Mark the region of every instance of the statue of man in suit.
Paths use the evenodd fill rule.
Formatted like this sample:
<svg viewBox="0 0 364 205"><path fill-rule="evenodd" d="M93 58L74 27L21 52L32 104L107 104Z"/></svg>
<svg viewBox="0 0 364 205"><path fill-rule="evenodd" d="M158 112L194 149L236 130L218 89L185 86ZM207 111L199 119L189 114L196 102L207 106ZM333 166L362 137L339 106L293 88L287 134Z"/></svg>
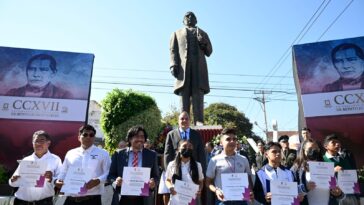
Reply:
<svg viewBox="0 0 364 205"><path fill-rule="evenodd" d="M190 110L191 100L192 98L192 103L194 119L195 124L203 124L204 95L210 92L207 65L205 55L210 56L212 52L212 46L208 36L204 31L196 26L197 22L196 15L192 12L187 12L184 17L183 24L184 22L185 27L174 32L171 37L170 44L170 70L172 74L176 79L174 87L174 94L181 96L181 110L185 111L189 114Z"/></svg>

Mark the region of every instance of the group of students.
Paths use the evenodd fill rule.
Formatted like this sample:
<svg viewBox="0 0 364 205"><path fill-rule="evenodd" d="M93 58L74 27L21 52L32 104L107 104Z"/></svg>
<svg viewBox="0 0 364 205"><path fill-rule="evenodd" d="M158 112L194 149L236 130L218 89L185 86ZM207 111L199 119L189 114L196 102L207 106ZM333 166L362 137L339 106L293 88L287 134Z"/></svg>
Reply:
<svg viewBox="0 0 364 205"><path fill-rule="evenodd" d="M308 161L326 161L335 163L335 172L345 169L352 169L351 162L338 153L341 145L338 136L330 135L325 138L324 145L326 153L322 156L319 144L311 139L307 139L303 142L297 158L290 170L282 165L282 146L276 142L269 142L265 145L264 156L267 162L256 173L252 172L247 158L236 153L236 147L238 139L234 129L223 128L220 140L223 149L221 153L212 157L207 164L201 157L201 148L205 159L205 153L200 141L193 141L194 130L189 128L189 115L184 112L179 117L179 128L170 132L166 142L166 152L173 155L165 166L166 180L160 181L156 152L142 147L148 136L143 126L135 126L129 129L127 135L128 147L116 151L110 159L108 152L93 145L96 131L91 125L82 126L79 130L78 140L80 141L81 146L67 152L63 164L59 157L49 152L48 148L51 142L49 134L43 131L35 132L33 136L33 145L34 153L22 160L45 161L47 164L47 171L44 176L46 180L44 187L20 187L15 194L14 205L26 205L33 204L44 205L53 204L54 187L59 189L65 184L64 180L68 170L74 167L82 167L91 174L91 178L85 185L86 192L81 194L72 194L66 197L65 205L100 205L105 182L109 181L115 189L111 205L124 204L140 205L147 204L155 204L153 197L158 183L165 183L171 196L169 204L175 204L173 199L177 193L174 186L177 180L199 185L196 194L196 205L202 204L201 195L211 193L215 196L215 200L204 204L231 205L258 204L270 204L272 197L268 182L275 180L297 182L298 186L300 203L318 205L317 196L323 205L332 204L338 204L347 200L351 204L357 203L355 196L344 195L339 187L323 189L317 189L314 182L310 180ZM128 196L120 195L120 189L123 183L123 171L125 167L150 167L149 196ZM223 192L221 175L228 173L248 173L249 193L249 201L227 201ZM19 177L19 167L8 181L11 186L18 187ZM171 143L173 132L177 133L176 144Z"/></svg>

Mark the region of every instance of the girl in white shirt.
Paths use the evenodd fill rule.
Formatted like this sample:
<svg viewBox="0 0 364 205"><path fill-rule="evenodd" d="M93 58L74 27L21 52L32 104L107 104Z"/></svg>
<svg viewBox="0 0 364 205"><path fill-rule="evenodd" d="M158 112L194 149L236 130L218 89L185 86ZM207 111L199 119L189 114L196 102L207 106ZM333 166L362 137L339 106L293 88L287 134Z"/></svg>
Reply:
<svg viewBox="0 0 364 205"><path fill-rule="evenodd" d="M192 155L193 146L191 142L187 140L181 140L178 144L178 151L175 159L168 164L166 172L166 187L170 190L171 196L170 205L174 205L173 196L178 193L174 190L174 184L176 179L186 182L194 183L200 186L196 194L196 205L200 204L200 198L201 192L203 188L203 181L204 177L202 172L202 168L200 163L195 161Z"/></svg>

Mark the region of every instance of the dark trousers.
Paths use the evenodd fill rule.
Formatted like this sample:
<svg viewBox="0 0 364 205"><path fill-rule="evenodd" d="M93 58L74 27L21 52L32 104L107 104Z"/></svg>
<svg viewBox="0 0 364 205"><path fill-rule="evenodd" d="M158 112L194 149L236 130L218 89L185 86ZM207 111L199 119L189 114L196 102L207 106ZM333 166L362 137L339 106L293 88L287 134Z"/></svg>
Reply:
<svg viewBox="0 0 364 205"><path fill-rule="evenodd" d="M65 202L64 205L101 205L101 195L88 195L90 196L76 197L67 197Z"/></svg>
<svg viewBox="0 0 364 205"><path fill-rule="evenodd" d="M186 64L185 81L183 88L180 93L181 97L181 110L187 112L190 116L190 107L192 103L192 107L194 122L195 125L197 121L203 123L204 121L203 113L204 105L204 94L203 90L200 89L199 82L200 78L199 80L198 57L196 60L196 57L190 57Z"/></svg>
<svg viewBox="0 0 364 205"><path fill-rule="evenodd" d="M119 205L144 205L144 197L138 196L122 196L119 202Z"/></svg>
<svg viewBox="0 0 364 205"><path fill-rule="evenodd" d="M49 197L38 201L31 201L33 202L26 201L16 198L14 200L14 205L53 205L53 197Z"/></svg>

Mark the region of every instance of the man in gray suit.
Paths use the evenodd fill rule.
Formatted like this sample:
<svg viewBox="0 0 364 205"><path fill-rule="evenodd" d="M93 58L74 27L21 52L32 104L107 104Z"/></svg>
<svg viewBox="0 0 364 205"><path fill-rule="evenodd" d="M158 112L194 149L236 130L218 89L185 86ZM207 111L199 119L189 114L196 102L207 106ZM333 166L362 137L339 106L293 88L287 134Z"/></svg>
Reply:
<svg viewBox="0 0 364 205"><path fill-rule="evenodd" d="M182 102L181 110L190 113L190 98L192 98L192 103L194 119L195 124L203 123L203 112L204 94L210 93L207 65L205 55L210 56L212 52L212 46L208 36L205 32L196 26L197 20L193 12L186 12L183 22L186 27L178 30L172 34L170 42L170 70L172 74L176 79L174 87L174 93L181 96L181 104Z"/></svg>
<svg viewBox="0 0 364 205"><path fill-rule="evenodd" d="M115 187L112 201L112 205L126 204L141 205L154 205L154 193L155 187L159 178L159 173L157 161L157 156L155 152L142 147L147 138L147 134L143 127L139 126L135 126L130 128L128 132L127 137L129 145L128 148L120 149L114 153L111 159L111 164L108 179L113 183L113 187ZM149 182L149 186L150 192L148 197L138 196L123 196L119 199L120 190L122 185L122 180L124 167L147 167L151 168L151 178Z"/></svg>
<svg viewBox="0 0 364 205"><path fill-rule="evenodd" d="M181 139L185 139L190 141L193 145L193 156L195 160L201 163L204 174L206 170L206 160L204 148L200 134L196 131L190 128L190 120L189 116L187 112L182 112L179 116L178 125L179 123L179 128L173 130L168 133L166 138L164 154L164 163L167 168L168 163L174 160L176 155L176 152L178 148L178 143Z"/></svg>

